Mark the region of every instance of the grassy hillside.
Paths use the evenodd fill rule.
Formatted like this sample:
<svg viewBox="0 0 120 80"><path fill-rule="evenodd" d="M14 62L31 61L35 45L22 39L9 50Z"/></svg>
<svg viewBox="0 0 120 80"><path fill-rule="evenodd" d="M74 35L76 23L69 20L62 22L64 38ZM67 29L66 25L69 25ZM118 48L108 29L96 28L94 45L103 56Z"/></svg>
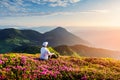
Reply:
<svg viewBox="0 0 120 80"><path fill-rule="evenodd" d="M107 58L92 58L78 57L74 57L62 56L57 59L51 59L47 61L43 61L39 60L39 54L17 54L13 53L15 54L0 54L0 80L20 80L39 80L37 79L46 80L116 80L120 79L120 61Z"/></svg>
<svg viewBox="0 0 120 80"><path fill-rule="evenodd" d="M76 52L72 50L69 46L63 45L53 48L56 49L54 50L60 53L60 55L62 55L71 56L77 54ZM78 56L79 56L79 55L78 54Z"/></svg>
<svg viewBox="0 0 120 80"><path fill-rule="evenodd" d="M82 45L75 45L71 46L63 45L62 46L58 46L54 48L56 51L60 53L60 55L70 55L71 57L71 55L76 53L77 55L85 57L97 57L102 58L100 57L104 58L102 57L107 58L105 57L111 58L120 59L119 55L120 57L120 52L116 51L109 50L105 49L99 48L90 47Z"/></svg>

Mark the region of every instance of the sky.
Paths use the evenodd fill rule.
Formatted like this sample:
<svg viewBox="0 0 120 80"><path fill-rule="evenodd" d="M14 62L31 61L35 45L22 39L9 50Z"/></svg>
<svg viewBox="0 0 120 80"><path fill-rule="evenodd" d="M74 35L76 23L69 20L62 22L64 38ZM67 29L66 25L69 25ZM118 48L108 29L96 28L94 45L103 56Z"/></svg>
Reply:
<svg viewBox="0 0 120 80"><path fill-rule="evenodd" d="M119 24L120 18L120 0L0 0L0 25L3 25L0 27L4 27L6 25L31 27L42 26L68 26L79 27L83 26L102 27L112 27L119 28L120 26L120 22Z"/></svg>

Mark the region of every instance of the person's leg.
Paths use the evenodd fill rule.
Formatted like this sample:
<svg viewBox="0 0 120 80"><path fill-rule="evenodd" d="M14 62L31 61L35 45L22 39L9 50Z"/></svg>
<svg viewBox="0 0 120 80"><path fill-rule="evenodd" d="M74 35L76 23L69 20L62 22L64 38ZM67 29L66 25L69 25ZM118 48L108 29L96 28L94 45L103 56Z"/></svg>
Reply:
<svg viewBox="0 0 120 80"><path fill-rule="evenodd" d="M50 57L53 58L57 58L59 57L55 54L54 54Z"/></svg>
<svg viewBox="0 0 120 80"><path fill-rule="evenodd" d="M42 58L38 59L42 61L48 61L45 59L40 59Z"/></svg>
<svg viewBox="0 0 120 80"><path fill-rule="evenodd" d="M49 54L48 59L51 59L51 55L50 56Z"/></svg>
<svg viewBox="0 0 120 80"><path fill-rule="evenodd" d="M48 59L56 58L60 57L55 54L52 55L50 55L49 54Z"/></svg>

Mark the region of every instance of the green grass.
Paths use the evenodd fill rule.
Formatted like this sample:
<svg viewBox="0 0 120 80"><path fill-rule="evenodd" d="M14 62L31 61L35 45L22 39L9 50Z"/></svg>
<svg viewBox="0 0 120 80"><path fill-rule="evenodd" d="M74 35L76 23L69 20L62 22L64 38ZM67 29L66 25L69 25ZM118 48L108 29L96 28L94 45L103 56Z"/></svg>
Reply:
<svg viewBox="0 0 120 80"><path fill-rule="evenodd" d="M7 80L16 80L14 79L21 80L119 80L120 78L120 61L108 58L92 58L86 57L64 56L60 56L60 57L56 59L52 59L45 61L43 61L39 60L39 54L28 54L24 53L20 54L16 53L11 53L9 54L0 54L0 80L4 79Z"/></svg>

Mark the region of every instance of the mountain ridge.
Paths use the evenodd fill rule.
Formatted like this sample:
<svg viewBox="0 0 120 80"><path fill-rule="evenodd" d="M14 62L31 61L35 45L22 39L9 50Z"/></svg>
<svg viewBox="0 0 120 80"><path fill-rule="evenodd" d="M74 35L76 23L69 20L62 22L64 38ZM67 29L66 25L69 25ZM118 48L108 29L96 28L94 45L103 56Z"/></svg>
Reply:
<svg viewBox="0 0 120 80"><path fill-rule="evenodd" d="M1 49L0 52L2 52L1 50L6 51L2 49L4 48L8 48L6 47L15 48L17 46L22 46L24 44L32 45L37 46L41 46L44 41L48 41L50 46L55 47L55 46L64 45L74 45L79 43L84 44L88 45L86 44L88 44L87 41L84 40L80 38L69 32L65 29L61 27L58 27L54 29L45 33L41 33L37 31L28 29L21 30L12 28L1 29L0 32L0 40L2 43L2 45L0 45L0 49ZM9 51L11 51L10 49Z"/></svg>

